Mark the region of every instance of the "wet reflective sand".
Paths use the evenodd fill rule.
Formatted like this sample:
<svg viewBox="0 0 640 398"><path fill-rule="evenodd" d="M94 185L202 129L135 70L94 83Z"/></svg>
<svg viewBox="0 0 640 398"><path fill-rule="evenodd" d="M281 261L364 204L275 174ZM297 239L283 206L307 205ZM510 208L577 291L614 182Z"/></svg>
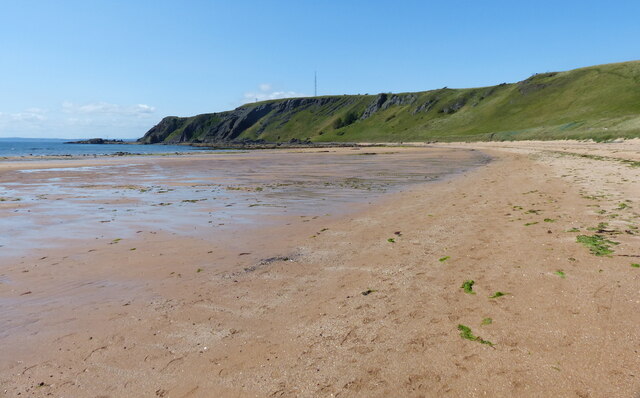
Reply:
<svg viewBox="0 0 640 398"><path fill-rule="evenodd" d="M66 246L70 239L81 243L90 239L120 239L132 237L139 230L165 231L182 234L214 236L222 228L255 227L293 216L313 217L342 214L352 208L343 206L366 203L384 193L400 189L404 186L431 181L474 167L487 161L487 157L475 152L433 150L419 155L388 150L373 154L365 149L343 152L269 152L227 153L182 157L131 157L126 160L103 159L96 164L74 161L49 166L46 162L31 163L22 168L0 171L0 221L3 233L0 237L0 257L28 254L29 249L58 246L62 237Z"/></svg>

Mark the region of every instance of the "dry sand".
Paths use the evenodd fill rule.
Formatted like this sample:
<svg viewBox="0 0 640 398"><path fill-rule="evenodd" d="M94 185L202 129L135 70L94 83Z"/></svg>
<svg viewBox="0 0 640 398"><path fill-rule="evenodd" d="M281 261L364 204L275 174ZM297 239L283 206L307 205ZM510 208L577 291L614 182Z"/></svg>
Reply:
<svg viewBox="0 0 640 398"><path fill-rule="evenodd" d="M1 267L0 294L4 308L32 311L33 325L4 326L0 341L0 396L106 397L156 396L161 397L348 397L352 396L455 397L637 397L640 393L640 334L640 269L630 265L640 262L638 235L640 168L625 160L637 160L640 143L629 141L617 145L567 142L440 145L447 150L455 147L479 149L495 159L490 164L440 182L414 185L339 217L314 219L291 226L266 226L217 243L161 232L142 232L126 245L102 243L90 251L70 251L69 246L40 250ZM616 243L613 256L595 256L575 238L597 233ZM457 325L465 325L490 345L462 338ZM473 294L463 292L462 283L473 279ZM54 290L42 298L36 289L46 286ZM433 149L392 149L416 154ZM499 298L488 298L498 291L509 293Z"/></svg>

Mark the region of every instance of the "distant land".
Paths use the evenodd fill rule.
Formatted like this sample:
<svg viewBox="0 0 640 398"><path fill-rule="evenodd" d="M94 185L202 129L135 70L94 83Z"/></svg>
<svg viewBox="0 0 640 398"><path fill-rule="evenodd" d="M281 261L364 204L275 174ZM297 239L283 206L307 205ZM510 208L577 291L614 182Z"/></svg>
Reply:
<svg viewBox="0 0 640 398"><path fill-rule="evenodd" d="M488 87L461 89L444 88L420 92L394 94L382 93L375 95L348 95L282 99L246 104L231 111L205 114L189 117L166 117L137 141L148 144L163 143L215 144L253 142L384 142L419 141L459 141L583 139L605 140L640 136L640 61L601 65L560 72L539 73L517 83L505 83Z"/></svg>
<svg viewBox="0 0 640 398"><path fill-rule="evenodd" d="M73 141L69 141L65 143L72 144L100 144L98 145L107 144L129 144L132 142L125 142L124 140L120 139L112 139L94 138L90 138L92 139L88 139Z"/></svg>

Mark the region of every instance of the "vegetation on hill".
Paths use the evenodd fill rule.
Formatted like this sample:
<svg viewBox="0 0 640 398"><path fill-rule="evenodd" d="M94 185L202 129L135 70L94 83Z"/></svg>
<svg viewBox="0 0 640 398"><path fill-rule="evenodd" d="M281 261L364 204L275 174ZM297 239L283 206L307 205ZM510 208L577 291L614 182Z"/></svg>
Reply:
<svg viewBox="0 0 640 398"><path fill-rule="evenodd" d="M623 137L640 137L640 61L588 67L569 71L536 74L520 82L479 88L457 89L444 88L421 92L394 94L329 96L274 100L244 105L232 111L201 115L185 118L167 117L139 140L145 143L195 143L199 142L210 143L249 141L283 142L293 140L320 142L390 142L413 141L453 141L555 139L586 139L605 140Z"/></svg>

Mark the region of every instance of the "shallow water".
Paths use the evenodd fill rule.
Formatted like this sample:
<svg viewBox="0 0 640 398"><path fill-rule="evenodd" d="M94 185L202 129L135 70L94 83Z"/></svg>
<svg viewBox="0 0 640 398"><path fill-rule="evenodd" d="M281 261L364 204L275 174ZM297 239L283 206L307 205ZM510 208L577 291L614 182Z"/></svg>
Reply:
<svg viewBox="0 0 640 398"><path fill-rule="evenodd" d="M174 145L139 145L103 144L99 145L93 144L66 144L70 140L54 139L0 139L0 157L43 156L82 156L107 155L122 152L145 154L156 153L164 153L187 152L201 151L204 149L195 147Z"/></svg>
<svg viewBox="0 0 640 398"><path fill-rule="evenodd" d="M352 210L355 205L364 204L387 192L396 191L409 185L437 180L486 163L488 159L478 152L437 150L418 153L391 153L363 156L364 150L350 153L307 153L265 152L236 153L180 158L131 157L128 164L79 165L69 160L69 167L47 167L47 162L41 162L36 169L0 171L0 257L22 255L35 248L56 247L61 239L82 241L129 238L139 231L163 231L180 234L212 237L230 228L250 228L278 222L289 216L305 217L338 216Z"/></svg>

